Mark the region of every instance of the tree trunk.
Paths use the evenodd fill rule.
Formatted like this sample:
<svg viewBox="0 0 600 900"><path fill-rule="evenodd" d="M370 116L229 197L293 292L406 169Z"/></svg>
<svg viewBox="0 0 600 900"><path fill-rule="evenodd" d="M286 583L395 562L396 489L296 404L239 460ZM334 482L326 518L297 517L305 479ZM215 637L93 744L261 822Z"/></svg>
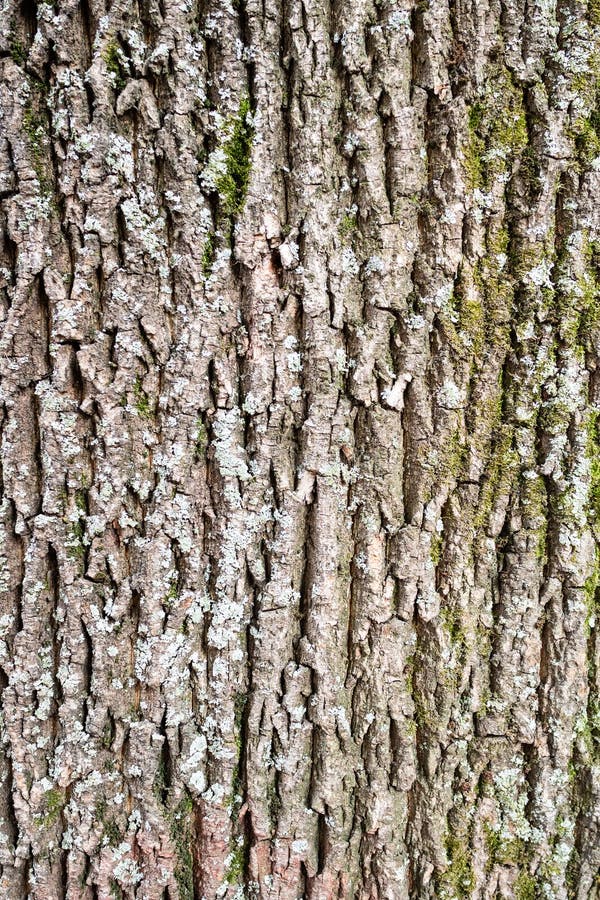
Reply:
<svg viewBox="0 0 600 900"><path fill-rule="evenodd" d="M215 898L418 900L597 898L600 894L600 593L600 5L597 0L303 0L2 0L0 14L1 400L0 895L7 900L211 900Z"/></svg>

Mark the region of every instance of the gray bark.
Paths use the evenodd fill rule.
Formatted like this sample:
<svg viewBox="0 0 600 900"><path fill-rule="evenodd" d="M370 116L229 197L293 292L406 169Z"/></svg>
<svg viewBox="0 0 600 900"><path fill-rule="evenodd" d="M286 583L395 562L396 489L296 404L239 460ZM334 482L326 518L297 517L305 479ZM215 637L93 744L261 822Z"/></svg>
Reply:
<svg viewBox="0 0 600 900"><path fill-rule="evenodd" d="M0 895L8 900L277 898L422 900L588 898L600 897L600 650L596 613L599 580L600 502L600 7L595 0L79 0L0 2L0 589Z"/></svg>

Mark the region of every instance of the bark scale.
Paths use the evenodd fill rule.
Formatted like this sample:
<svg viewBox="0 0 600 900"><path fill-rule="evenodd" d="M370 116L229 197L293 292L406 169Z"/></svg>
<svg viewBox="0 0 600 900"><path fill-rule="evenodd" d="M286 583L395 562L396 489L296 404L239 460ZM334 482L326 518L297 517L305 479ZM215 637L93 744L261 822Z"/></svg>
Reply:
<svg viewBox="0 0 600 900"><path fill-rule="evenodd" d="M8 900L278 898L420 898L594 898L600 869L600 647L595 619L600 572L600 296L600 9L597 0L397 0L63 0L59 3L5 0L0 4L0 285L1 637L0 894Z"/></svg>

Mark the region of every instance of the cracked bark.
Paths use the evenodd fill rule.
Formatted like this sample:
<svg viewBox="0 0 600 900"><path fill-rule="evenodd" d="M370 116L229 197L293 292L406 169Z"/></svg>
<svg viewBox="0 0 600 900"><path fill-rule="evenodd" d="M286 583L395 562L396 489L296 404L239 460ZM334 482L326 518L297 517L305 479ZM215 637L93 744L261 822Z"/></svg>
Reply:
<svg viewBox="0 0 600 900"><path fill-rule="evenodd" d="M447 898L595 898L600 881L600 655L596 619L600 498L600 281L600 11L596 0L548 3L360 0L3 1L0 7L0 315L0 710L0 894L8 900L255 898Z"/></svg>

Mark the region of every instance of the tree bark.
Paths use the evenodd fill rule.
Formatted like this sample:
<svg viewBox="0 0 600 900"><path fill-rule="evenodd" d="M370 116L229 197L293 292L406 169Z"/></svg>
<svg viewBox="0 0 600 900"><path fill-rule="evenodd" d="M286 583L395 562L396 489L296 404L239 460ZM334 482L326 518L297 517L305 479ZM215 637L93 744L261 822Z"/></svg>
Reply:
<svg viewBox="0 0 600 900"><path fill-rule="evenodd" d="M594 898L600 896L600 644L596 615L600 577L600 5L595 0L275 0L2 0L0 7L0 377L0 712L0 895L7 900L211 900L217 898L420 900Z"/></svg>

